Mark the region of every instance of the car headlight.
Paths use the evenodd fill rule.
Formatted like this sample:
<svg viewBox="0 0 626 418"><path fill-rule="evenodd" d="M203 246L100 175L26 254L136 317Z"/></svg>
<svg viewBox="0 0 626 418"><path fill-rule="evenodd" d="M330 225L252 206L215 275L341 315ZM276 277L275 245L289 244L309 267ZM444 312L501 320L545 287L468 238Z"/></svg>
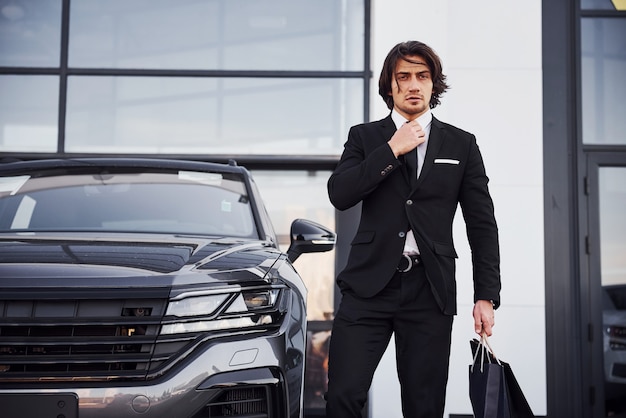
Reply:
<svg viewBox="0 0 626 418"><path fill-rule="evenodd" d="M217 295L213 295L194 297L190 297L179 300L170 301L167 308L166 316L187 317L187 316L210 315L218 309L224 302L228 298L228 294L219 294Z"/></svg>
<svg viewBox="0 0 626 418"><path fill-rule="evenodd" d="M239 294L235 303L231 304L227 311L230 313L236 312L255 311L255 310L273 307L276 303L279 292L278 289L271 289L267 290L251 291Z"/></svg>
<svg viewBox="0 0 626 418"><path fill-rule="evenodd" d="M182 295L169 303L166 312L166 317L161 329L161 335L185 333L190 333L247 328L275 324L283 313L286 305L280 303L281 289L273 288L271 289L262 289L244 290L240 292L202 295L191 294L188 296Z"/></svg>

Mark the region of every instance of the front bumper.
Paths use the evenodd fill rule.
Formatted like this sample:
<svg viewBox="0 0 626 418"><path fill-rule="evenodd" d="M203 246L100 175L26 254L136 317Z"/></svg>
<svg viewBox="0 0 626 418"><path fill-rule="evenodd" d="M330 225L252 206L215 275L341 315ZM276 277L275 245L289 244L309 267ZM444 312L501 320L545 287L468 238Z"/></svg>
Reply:
<svg viewBox="0 0 626 418"><path fill-rule="evenodd" d="M0 387L0 408L3 418L58 417L102 418L106 417L127 418L195 418L221 416L299 418L302 410L303 353L291 344L285 334L281 334L233 341L209 342L195 350L197 354L176 369L160 379L123 386L119 382L115 384L101 384L97 387L66 383L62 386L53 382L31 385L18 389Z"/></svg>

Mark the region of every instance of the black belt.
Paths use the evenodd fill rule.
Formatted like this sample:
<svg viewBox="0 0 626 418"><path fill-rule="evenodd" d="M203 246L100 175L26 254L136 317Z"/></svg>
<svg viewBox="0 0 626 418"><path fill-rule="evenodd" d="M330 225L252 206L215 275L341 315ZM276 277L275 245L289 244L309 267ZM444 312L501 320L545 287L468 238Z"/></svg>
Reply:
<svg viewBox="0 0 626 418"><path fill-rule="evenodd" d="M403 254L399 262L397 267L397 271L404 273L408 272L422 263L420 255L414 254L411 255L407 254Z"/></svg>

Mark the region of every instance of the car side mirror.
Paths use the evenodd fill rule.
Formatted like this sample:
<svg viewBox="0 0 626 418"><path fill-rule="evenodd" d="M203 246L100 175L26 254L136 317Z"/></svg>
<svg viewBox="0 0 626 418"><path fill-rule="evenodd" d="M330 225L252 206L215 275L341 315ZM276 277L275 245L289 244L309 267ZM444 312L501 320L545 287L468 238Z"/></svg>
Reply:
<svg viewBox="0 0 626 418"><path fill-rule="evenodd" d="M290 238L290 245L287 251L288 259L293 263L302 253L323 252L329 251L334 248L336 239L336 234L325 227L309 220L303 219L296 219L291 223Z"/></svg>

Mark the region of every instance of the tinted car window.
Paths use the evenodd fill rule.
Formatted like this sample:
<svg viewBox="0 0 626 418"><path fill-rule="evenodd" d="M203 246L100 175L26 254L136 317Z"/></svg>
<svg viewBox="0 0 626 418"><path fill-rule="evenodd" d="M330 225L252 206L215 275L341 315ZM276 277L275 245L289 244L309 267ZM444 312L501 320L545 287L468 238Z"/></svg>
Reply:
<svg viewBox="0 0 626 418"><path fill-rule="evenodd" d="M237 175L229 174L180 171L173 174L157 173L80 175L33 178L26 176L3 179L3 185L0 191L0 213L4 223L0 225L0 231L53 231L57 230L127 232L178 233L254 238L258 237L243 178Z"/></svg>

